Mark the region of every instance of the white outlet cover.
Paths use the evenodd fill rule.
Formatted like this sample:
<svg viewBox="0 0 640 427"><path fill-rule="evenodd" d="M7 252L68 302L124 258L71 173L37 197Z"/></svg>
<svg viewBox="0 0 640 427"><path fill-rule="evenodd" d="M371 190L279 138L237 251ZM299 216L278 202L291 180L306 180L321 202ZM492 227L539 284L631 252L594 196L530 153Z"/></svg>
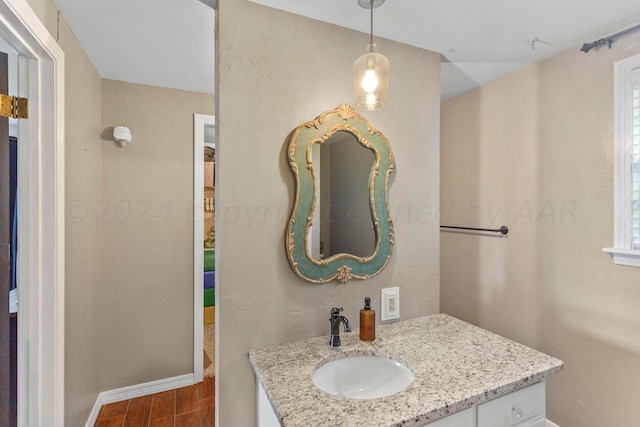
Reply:
<svg viewBox="0 0 640 427"><path fill-rule="evenodd" d="M385 288L381 290L381 321L391 320L395 319L399 319L400 315L399 287L394 287L392 288Z"/></svg>

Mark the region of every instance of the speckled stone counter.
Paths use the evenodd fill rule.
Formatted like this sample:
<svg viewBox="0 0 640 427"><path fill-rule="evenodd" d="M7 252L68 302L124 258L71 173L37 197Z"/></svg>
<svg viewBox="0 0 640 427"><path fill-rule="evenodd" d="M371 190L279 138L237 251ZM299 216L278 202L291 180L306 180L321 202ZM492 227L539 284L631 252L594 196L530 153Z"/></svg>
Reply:
<svg viewBox="0 0 640 427"><path fill-rule="evenodd" d="M562 368L562 361L444 314L440 314L378 326L376 341L372 343L360 342L358 331L341 333L342 347L334 348L328 347L328 335L250 352L250 361L277 415L285 427L338 426L418 426L542 380ZM316 368L336 358L365 354L383 355L402 362L412 369L415 375L413 383L403 391L387 397L367 400L344 400L321 391L312 382L311 375Z"/></svg>

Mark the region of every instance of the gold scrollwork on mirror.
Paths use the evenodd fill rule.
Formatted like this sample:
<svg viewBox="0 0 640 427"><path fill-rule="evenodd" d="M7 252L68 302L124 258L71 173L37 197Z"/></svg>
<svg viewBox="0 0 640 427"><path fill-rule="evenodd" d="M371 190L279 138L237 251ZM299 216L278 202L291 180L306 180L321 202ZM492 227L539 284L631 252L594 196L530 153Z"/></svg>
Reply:
<svg viewBox="0 0 640 427"><path fill-rule="evenodd" d="M388 183L394 168L394 160L390 145L386 137L348 104L342 104L335 109L325 112L316 118L297 127L289 139L288 158L295 180L296 188L294 203L286 234L286 250L291 267L298 276L313 283L324 283L335 279L344 284L353 278L366 279L377 275L389 262L394 241L394 230L388 207Z"/></svg>

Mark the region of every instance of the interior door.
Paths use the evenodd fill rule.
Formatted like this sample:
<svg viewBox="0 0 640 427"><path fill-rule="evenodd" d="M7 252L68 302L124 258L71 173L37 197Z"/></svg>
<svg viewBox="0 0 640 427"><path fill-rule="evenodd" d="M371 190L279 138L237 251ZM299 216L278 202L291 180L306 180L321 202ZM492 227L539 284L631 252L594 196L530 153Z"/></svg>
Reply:
<svg viewBox="0 0 640 427"><path fill-rule="evenodd" d="M15 317L13 321L13 328L9 312L9 294L11 278L11 257L10 196L10 156L9 133L9 122L7 117L0 117L0 420L9 420L8 425L17 425L16 385L15 387L16 373L15 344L16 335ZM0 52L0 93L8 95L8 54Z"/></svg>

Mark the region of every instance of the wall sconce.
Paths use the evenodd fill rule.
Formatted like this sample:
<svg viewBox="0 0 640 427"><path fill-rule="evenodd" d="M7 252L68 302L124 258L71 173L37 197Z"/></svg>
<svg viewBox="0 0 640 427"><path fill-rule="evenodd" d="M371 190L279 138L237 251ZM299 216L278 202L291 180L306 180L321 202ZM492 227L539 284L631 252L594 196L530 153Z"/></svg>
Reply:
<svg viewBox="0 0 640 427"><path fill-rule="evenodd" d="M370 40L367 48L367 52L358 58L354 63L353 70L354 87L356 108L368 110L378 110L384 107L386 103L389 81L389 75L390 65L388 59L383 55L376 52L377 47L373 40L373 9L383 4L385 0L357 0L360 7L371 9L371 23Z"/></svg>
<svg viewBox="0 0 640 427"><path fill-rule="evenodd" d="M113 133L113 137L120 147L125 147L127 143L131 142L132 136L131 132L128 127L124 126L115 126Z"/></svg>

